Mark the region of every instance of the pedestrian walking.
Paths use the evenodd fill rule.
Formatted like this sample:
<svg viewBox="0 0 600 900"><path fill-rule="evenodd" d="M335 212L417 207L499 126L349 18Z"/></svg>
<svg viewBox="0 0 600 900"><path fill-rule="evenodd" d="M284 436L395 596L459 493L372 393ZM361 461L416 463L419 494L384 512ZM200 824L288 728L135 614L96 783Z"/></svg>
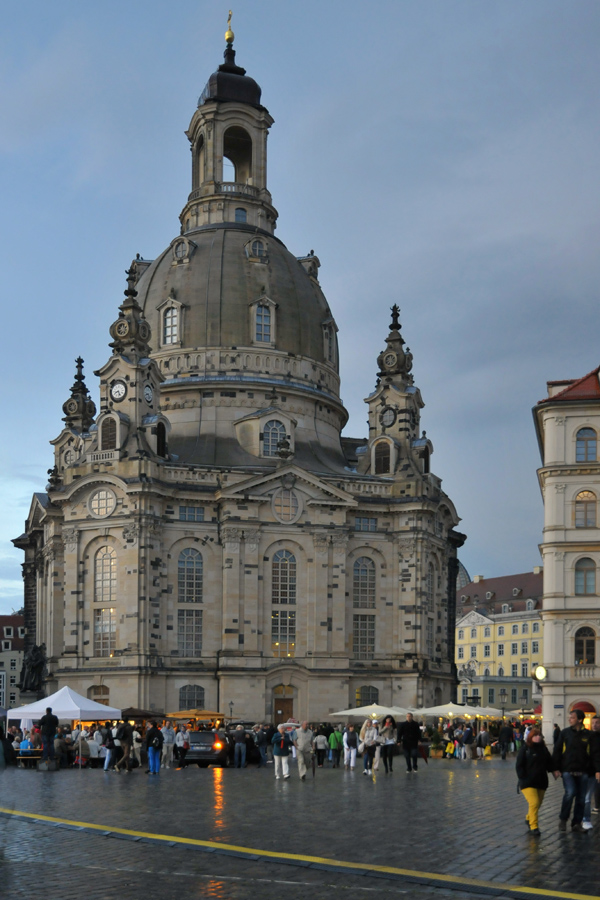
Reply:
<svg viewBox="0 0 600 900"><path fill-rule="evenodd" d="M295 730L292 735L292 740L296 749L298 765L298 773L301 780L305 781L307 771L311 763L311 759L314 745L314 734L307 721L302 721L300 729Z"/></svg>
<svg viewBox="0 0 600 900"><path fill-rule="evenodd" d="M314 745L317 757L317 764L319 768L322 768L324 763L327 752L329 748L328 738L323 733L319 732L314 740Z"/></svg>
<svg viewBox="0 0 600 900"><path fill-rule="evenodd" d="M175 741L178 752L178 764L177 768L180 769L187 767L186 759L186 755L190 745L190 735L186 725L181 725L177 731Z"/></svg>
<svg viewBox="0 0 600 900"><path fill-rule="evenodd" d="M486 749L490 744L490 738L489 733L485 727L485 725L483 725L477 736L476 741L477 755L478 759L484 758Z"/></svg>
<svg viewBox="0 0 600 900"><path fill-rule="evenodd" d="M263 726L259 724L255 724L253 727L253 738L260 754L258 769L267 765L267 737L266 732Z"/></svg>
<svg viewBox="0 0 600 900"><path fill-rule="evenodd" d="M344 749L344 761L345 769L355 770L358 745L358 736L352 723L349 723L343 737Z"/></svg>
<svg viewBox="0 0 600 900"><path fill-rule="evenodd" d="M161 730L163 737L163 744L162 767L169 768L173 765L173 755L175 743L175 732L171 723L168 719Z"/></svg>
<svg viewBox="0 0 600 900"><path fill-rule="evenodd" d="M275 769L275 778L279 780L283 774L283 779L289 779L289 756L292 746L292 741L287 732L284 724L280 724L272 740Z"/></svg>
<svg viewBox="0 0 600 900"><path fill-rule="evenodd" d="M507 753L511 750L513 742L513 726L509 723L504 723L500 729L498 737L501 751L501 758L505 761Z"/></svg>
<svg viewBox="0 0 600 900"><path fill-rule="evenodd" d="M530 731L518 753L516 761L516 768L519 789L528 803L528 812L526 819L531 835L540 836L538 819L539 813L548 785L548 772L552 772L554 768L552 757L545 743L539 727L535 726Z"/></svg>
<svg viewBox="0 0 600 900"><path fill-rule="evenodd" d="M148 756L148 763L149 767L146 774L152 775L156 775L160 774L160 760L162 747L164 742L163 735L153 720L149 720L145 740L146 749Z"/></svg>
<svg viewBox="0 0 600 900"><path fill-rule="evenodd" d="M54 760L55 756L54 751L54 742L59 723L58 719L52 712L52 708L48 707L45 715L41 718L40 723L42 742L42 760Z"/></svg>
<svg viewBox="0 0 600 900"><path fill-rule="evenodd" d="M590 775L585 799L584 810L584 815L582 823L583 827L587 830L592 829L591 813L598 813L600 797L600 773L598 763L600 759L600 716L594 716L591 721L590 734L591 753L592 761L595 762L595 772Z"/></svg>
<svg viewBox="0 0 600 900"><path fill-rule="evenodd" d="M393 772L393 759L397 738L397 728L394 718L389 714L385 719L379 735L381 746L381 757L383 761L386 774Z"/></svg>
<svg viewBox="0 0 600 900"><path fill-rule="evenodd" d="M133 728L129 723L123 722L118 727L116 736L120 743L123 754L115 765L114 770L119 775L123 766L127 774L130 774L131 764L131 754L133 747Z"/></svg>
<svg viewBox="0 0 600 900"><path fill-rule="evenodd" d="M373 765L378 739L378 731L376 721L368 719L363 723L360 734L360 738L361 744L359 749L362 749L363 755L363 774L368 775L372 775Z"/></svg>
<svg viewBox="0 0 600 900"><path fill-rule="evenodd" d="M238 724L232 735L232 737L234 744L234 766L238 768L246 767L246 737L243 725Z"/></svg>
<svg viewBox="0 0 600 900"><path fill-rule="evenodd" d="M341 727L336 727L331 733L328 740L332 762L332 768L339 768L340 766L341 753L343 748L343 735L341 731Z"/></svg>
<svg viewBox="0 0 600 900"><path fill-rule="evenodd" d="M420 727L414 719L412 713L407 713L405 722L400 724L398 728L397 735L398 743L402 745L407 767L407 773L418 773L418 759L419 753L418 749L420 741L421 735Z"/></svg>
<svg viewBox="0 0 600 900"><path fill-rule="evenodd" d="M559 816L559 829L565 832L573 806L572 831L585 833L586 829L582 825L589 777L594 775L594 769L600 771L600 765L595 765L591 756L590 732L583 726L584 714L582 710L576 709L569 713L569 726L561 731L561 736L554 746L553 757L554 769L556 777L563 776L564 795Z"/></svg>

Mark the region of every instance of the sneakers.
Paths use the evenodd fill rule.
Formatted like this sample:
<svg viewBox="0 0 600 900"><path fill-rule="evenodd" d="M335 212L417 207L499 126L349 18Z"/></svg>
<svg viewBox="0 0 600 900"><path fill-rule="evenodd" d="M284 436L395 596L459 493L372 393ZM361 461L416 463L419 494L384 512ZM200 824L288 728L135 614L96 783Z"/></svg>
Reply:
<svg viewBox="0 0 600 900"><path fill-rule="evenodd" d="M539 829L537 828L533 829L530 829L530 834L533 836L540 836L541 833Z"/></svg>
<svg viewBox="0 0 600 900"><path fill-rule="evenodd" d="M278 776L277 774L275 777L276 780L279 780L280 778L279 774Z"/></svg>
<svg viewBox="0 0 600 900"><path fill-rule="evenodd" d="M412 769L408 769L406 770L407 774L410 774L412 771Z"/></svg>
<svg viewBox="0 0 600 900"><path fill-rule="evenodd" d="M577 833L586 833L586 828L580 823L573 823L571 827L572 832Z"/></svg>
<svg viewBox="0 0 600 900"><path fill-rule="evenodd" d="M586 820L584 819L581 824L582 824L583 829L588 830L592 829L594 827L593 826L590 820Z"/></svg>
<svg viewBox="0 0 600 900"><path fill-rule="evenodd" d="M559 819L559 830L563 832L567 830L567 824L566 820Z"/></svg>
<svg viewBox="0 0 600 900"><path fill-rule="evenodd" d="M289 779L290 777L289 773L288 775L283 775L284 780Z"/></svg>

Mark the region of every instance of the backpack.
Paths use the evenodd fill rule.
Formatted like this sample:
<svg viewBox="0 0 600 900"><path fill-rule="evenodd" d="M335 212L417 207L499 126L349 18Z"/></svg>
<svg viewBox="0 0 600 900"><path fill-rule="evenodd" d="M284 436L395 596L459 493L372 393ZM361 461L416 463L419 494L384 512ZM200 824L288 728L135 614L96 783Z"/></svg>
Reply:
<svg viewBox="0 0 600 900"><path fill-rule="evenodd" d="M152 738L151 745L154 749L159 749L160 747L160 739L157 735Z"/></svg>

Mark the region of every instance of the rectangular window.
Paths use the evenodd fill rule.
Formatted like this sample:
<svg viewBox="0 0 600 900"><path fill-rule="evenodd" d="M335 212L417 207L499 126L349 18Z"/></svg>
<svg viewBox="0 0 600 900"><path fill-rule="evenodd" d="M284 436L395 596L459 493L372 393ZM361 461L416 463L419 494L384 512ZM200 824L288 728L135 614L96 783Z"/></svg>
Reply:
<svg viewBox="0 0 600 900"><path fill-rule="evenodd" d="M2 643L2 649L5 650L11 650L11 641L7 640L3 640Z"/></svg>
<svg viewBox="0 0 600 900"><path fill-rule="evenodd" d="M462 688L462 703L465 705L468 699L468 688Z"/></svg>
<svg viewBox="0 0 600 900"><path fill-rule="evenodd" d="M178 309L175 307L168 307L163 314L163 345L173 344L178 342Z"/></svg>
<svg viewBox="0 0 600 900"><path fill-rule="evenodd" d="M472 692L473 699L477 698L478 700L479 696L479 688L477 687L473 687Z"/></svg>
<svg viewBox="0 0 600 900"><path fill-rule="evenodd" d="M355 530L360 531L375 532L377 527L377 518L359 517L355 517Z"/></svg>
<svg viewBox="0 0 600 900"><path fill-rule="evenodd" d="M522 662L521 665L521 676L523 677L527 677L528 675L528 662Z"/></svg>
<svg viewBox="0 0 600 900"><path fill-rule="evenodd" d="M518 665L516 664L512 664L511 667L511 673L512 677L517 677L518 675Z"/></svg>
<svg viewBox="0 0 600 900"><path fill-rule="evenodd" d="M16 670L16 659L12 658L10 660L10 669L12 670Z"/></svg>
<svg viewBox="0 0 600 900"><path fill-rule="evenodd" d="M460 646L458 648L458 659L463 659L464 657L464 647Z"/></svg>
<svg viewBox="0 0 600 900"><path fill-rule="evenodd" d="M179 506L179 521L187 521L204 522L204 507L186 506Z"/></svg>
<svg viewBox="0 0 600 900"><path fill-rule="evenodd" d="M271 311L269 307L261 305L258 305L256 309L256 335L255 340L258 342L271 342Z"/></svg>
<svg viewBox="0 0 600 900"><path fill-rule="evenodd" d="M503 644L498 644L498 648L497 650L498 656L503 656L504 654L504 644L502 643Z"/></svg>
<svg viewBox="0 0 600 900"><path fill-rule="evenodd" d="M16 686L16 675L11 675L9 680L10 686Z"/></svg>
<svg viewBox="0 0 600 900"><path fill-rule="evenodd" d="M495 689L493 688L488 688L488 704L491 705L495 702Z"/></svg>
<svg viewBox="0 0 600 900"><path fill-rule="evenodd" d="M532 641L531 651L534 655L535 654L539 652L539 642L537 641Z"/></svg>
<svg viewBox="0 0 600 900"><path fill-rule="evenodd" d="M532 626L532 632L535 633L539 633L540 627L540 623L538 622L534 622Z"/></svg>
<svg viewBox="0 0 600 900"><path fill-rule="evenodd" d="M12 638L13 636L13 630L12 626L5 626L4 630L6 639L7 638Z"/></svg>
<svg viewBox="0 0 600 900"><path fill-rule="evenodd" d="M517 644L516 642L511 644L511 653L512 655L516 655L518 652L518 642Z"/></svg>
<svg viewBox="0 0 600 900"><path fill-rule="evenodd" d="M528 623L523 623L522 626L522 634L527 634L529 629Z"/></svg>
<svg viewBox="0 0 600 900"><path fill-rule="evenodd" d="M101 657L112 657L116 646L116 610L113 608L94 609L94 655Z"/></svg>
<svg viewBox="0 0 600 900"><path fill-rule="evenodd" d="M178 609L178 650L180 656L191 657L196 657L201 655L202 645L202 610L192 609Z"/></svg>
<svg viewBox="0 0 600 900"><path fill-rule="evenodd" d="M529 693L528 689L524 688L522 691L522 699L525 704L529 701Z"/></svg>
<svg viewBox="0 0 600 900"><path fill-rule="evenodd" d="M528 642L524 640L521 644L521 653L523 654L527 654L528 652Z"/></svg>
<svg viewBox="0 0 600 900"><path fill-rule="evenodd" d="M518 634L519 629L518 628L518 624L514 624L516 625L512 625L512 633L513 635Z"/></svg>
<svg viewBox="0 0 600 900"><path fill-rule="evenodd" d="M477 650L476 646L471 646L470 650L470 654L471 658L476 658L477 656Z"/></svg>
<svg viewBox="0 0 600 900"><path fill-rule="evenodd" d="M504 626L499 626L498 629L498 636L504 636L505 632L505 630Z"/></svg>
<svg viewBox="0 0 600 900"><path fill-rule="evenodd" d="M369 615L359 615L355 614L353 617L353 651L356 659L373 659L374 655L375 639L375 616Z"/></svg>
<svg viewBox="0 0 600 900"><path fill-rule="evenodd" d="M518 702L517 699L517 689L515 688L511 688L511 704L515 704Z"/></svg>
<svg viewBox="0 0 600 900"><path fill-rule="evenodd" d="M491 647L489 644L485 644L487 645L484 645L484 657L490 657L491 655Z"/></svg>
<svg viewBox="0 0 600 900"><path fill-rule="evenodd" d="M433 657L434 639L434 623L432 619L428 619L426 627L426 652L429 657Z"/></svg>
<svg viewBox="0 0 600 900"><path fill-rule="evenodd" d="M274 656L279 657L295 657L296 629L296 611L281 611L272 611L271 630L272 651Z"/></svg>

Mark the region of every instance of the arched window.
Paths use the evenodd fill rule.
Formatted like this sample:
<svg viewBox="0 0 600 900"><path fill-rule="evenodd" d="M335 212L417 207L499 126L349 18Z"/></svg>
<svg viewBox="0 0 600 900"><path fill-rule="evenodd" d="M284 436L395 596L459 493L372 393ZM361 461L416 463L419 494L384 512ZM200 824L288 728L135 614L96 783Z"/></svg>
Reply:
<svg viewBox="0 0 600 900"><path fill-rule="evenodd" d="M354 563L353 570L353 607L371 608L375 608L376 584L376 575L375 564L373 560L367 557L358 557Z"/></svg>
<svg viewBox="0 0 600 900"><path fill-rule="evenodd" d="M285 439L286 434L285 426L280 421L274 420L270 420L264 425L263 440L263 455L269 457L273 457L277 456L279 442Z"/></svg>
<svg viewBox="0 0 600 900"><path fill-rule="evenodd" d="M375 474L389 474L390 472L391 457L389 444L385 441L381 441L375 445Z"/></svg>
<svg viewBox="0 0 600 900"><path fill-rule="evenodd" d="M357 688L355 693L357 707L361 707L366 705L377 704L379 701L379 690L371 685L364 685Z"/></svg>
<svg viewBox="0 0 600 900"><path fill-rule="evenodd" d="M471 628L471 630L470 635L471 633L471 638L473 639L477 638L477 628L475 627L473 628Z"/></svg>
<svg viewBox="0 0 600 900"><path fill-rule="evenodd" d="M104 685L94 685L87 689L87 697L98 703L107 706L109 705L109 698L110 692L108 687Z"/></svg>
<svg viewBox="0 0 600 900"><path fill-rule="evenodd" d="M596 495L590 491L586 490L579 493L576 498L575 507L575 528L596 527Z"/></svg>
<svg viewBox="0 0 600 900"><path fill-rule="evenodd" d="M486 667L484 670L484 676L490 676L490 671L489 667Z"/></svg>
<svg viewBox="0 0 600 900"><path fill-rule="evenodd" d="M259 304L256 308L256 327L255 340L258 342L271 342L271 311L269 306Z"/></svg>
<svg viewBox="0 0 600 900"><path fill-rule="evenodd" d="M499 667L498 671L498 675L499 677L503 677L504 675L504 671L503 667Z"/></svg>
<svg viewBox="0 0 600 900"><path fill-rule="evenodd" d="M179 341L178 330L178 309L175 307L168 307L163 314L163 345L175 344Z"/></svg>
<svg viewBox="0 0 600 900"><path fill-rule="evenodd" d="M530 599L531 600L527 600L526 605L526 609L527 611L531 611L533 610L535 605L534 601Z"/></svg>
<svg viewBox="0 0 600 900"><path fill-rule="evenodd" d="M491 628L488 626L487 625L484 629L484 637L490 637L491 635Z"/></svg>
<svg viewBox="0 0 600 900"><path fill-rule="evenodd" d="M593 560L589 558L583 558L578 560L575 566L575 595L596 594L596 566Z"/></svg>
<svg viewBox="0 0 600 900"><path fill-rule="evenodd" d="M95 580L94 601L98 603L111 603L115 601L117 588L117 555L114 548L107 546L103 546L95 553Z"/></svg>
<svg viewBox="0 0 600 900"><path fill-rule="evenodd" d="M464 630L462 629L461 628L458 632L458 639L460 640L464 639Z"/></svg>
<svg viewBox="0 0 600 900"><path fill-rule="evenodd" d="M189 684L179 689L179 707L181 710L196 709L205 709L205 689L201 686Z"/></svg>
<svg viewBox="0 0 600 900"><path fill-rule="evenodd" d="M429 563L428 566L426 582L426 593L427 607L430 612L434 609L434 596L435 574L433 563Z"/></svg>
<svg viewBox="0 0 600 900"><path fill-rule="evenodd" d="M115 419L111 417L104 420L101 427L101 450L111 450L116 449L117 443L117 428Z"/></svg>
<svg viewBox="0 0 600 900"><path fill-rule="evenodd" d="M597 435L595 430L591 428L582 428L577 432L576 439L576 461L580 462L597 461Z"/></svg>
<svg viewBox="0 0 600 900"><path fill-rule="evenodd" d="M167 453L166 429L163 422L159 422L156 427L157 445L157 455L166 459Z"/></svg>
<svg viewBox="0 0 600 900"><path fill-rule="evenodd" d="M203 559L201 553L197 550L193 548L186 548L180 553L178 563L178 601L181 603L200 603L203 599Z"/></svg>
<svg viewBox="0 0 600 900"><path fill-rule="evenodd" d="M279 605L294 605L296 602L296 560L293 554L287 550L279 550L274 554L272 564L272 603Z"/></svg>
<svg viewBox="0 0 600 900"><path fill-rule="evenodd" d="M242 208L235 208L235 223L247 223L247 213L246 209Z"/></svg>
<svg viewBox="0 0 600 900"><path fill-rule="evenodd" d="M595 665L595 651L596 635L594 631L591 627L586 626L579 629L575 635L575 665Z"/></svg>

